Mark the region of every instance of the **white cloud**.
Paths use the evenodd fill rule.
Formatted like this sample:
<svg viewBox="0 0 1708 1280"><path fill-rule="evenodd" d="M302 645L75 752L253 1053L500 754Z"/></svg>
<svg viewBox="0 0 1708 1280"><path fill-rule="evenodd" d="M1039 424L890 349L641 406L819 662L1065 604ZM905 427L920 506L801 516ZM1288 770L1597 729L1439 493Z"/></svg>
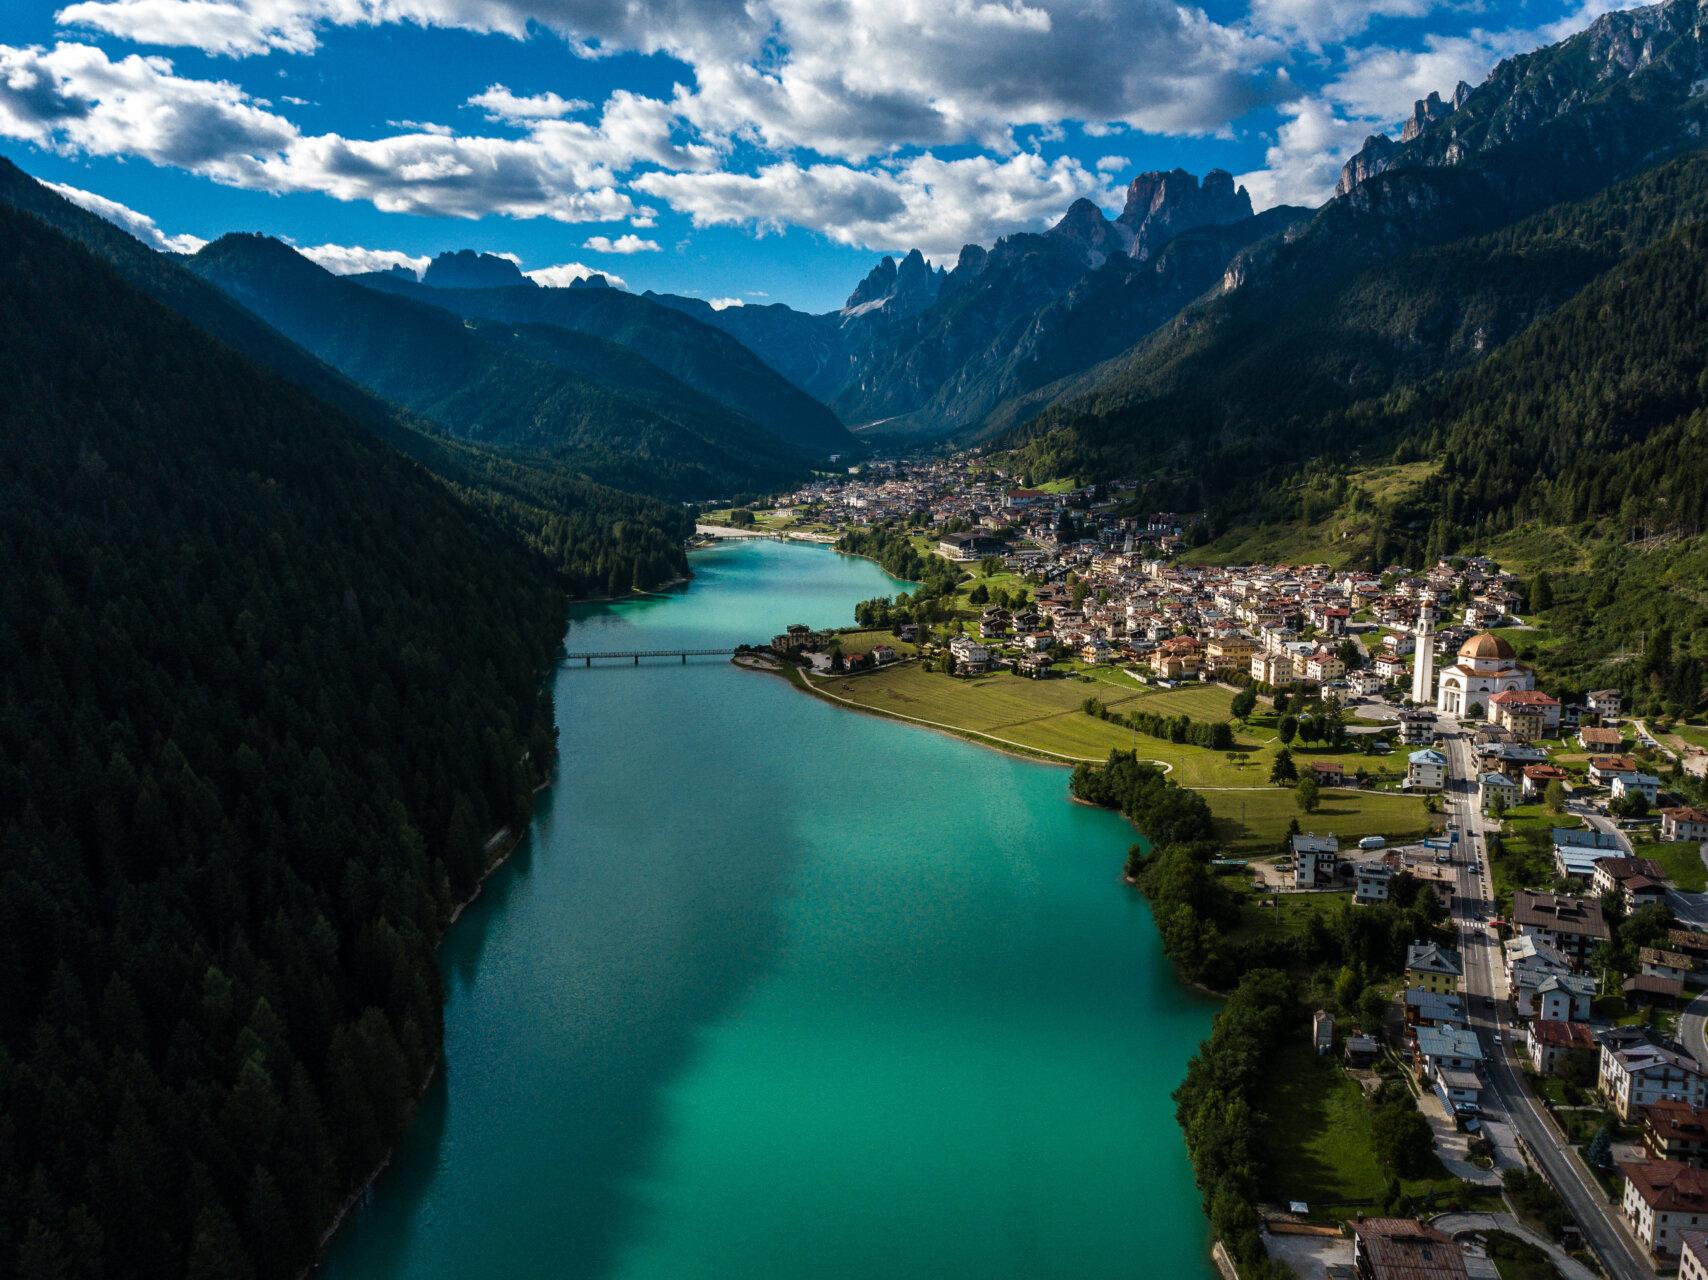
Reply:
<svg viewBox="0 0 1708 1280"><path fill-rule="evenodd" d="M683 100L691 122L719 136L752 136L776 151L802 147L853 161L897 148L976 141L1009 153L1015 126L1055 128L1065 119L1167 132L1212 133L1273 91L1264 70L1285 52L1267 33L1212 22L1201 9L1164 0L427 0L81 0L61 10L58 19L136 41L241 57L275 49L301 53L316 48L320 27L406 22L526 37L534 25L557 31L583 56L628 51L669 54L691 66L697 91Z"/></svg>
<svg viewBox="0 0 1708 1280"><path fill-rule="evenodd" d="M626 281L612 272L572 262L529 271L523 273L543 287L569 287L574 281L584 279L596 274L602 275L613 288L628 289Z"/></svg>
<svg viewBox="0 0 1708 1280"><path fill-rule="evenodd" d="M413 256L397 250L368 249L360 246L342 246L329 243L311 247L295 246L297 251L334 275L344 275L387 271L400 266L412 271L418 278L432 260L426 256Z"/></svg>
<svg viewBox="0 0 1708 1280"><path fill-rule="evenodd" d="M679 124L674 104L620 91L612 94L596 124L556 119L534 120L523 138L459 137L416 131L368 141L332 134L310 135L235 84L180 77L166 58L131 55L113 62L99 47L67 42L51 48L0 46L0 133L66 154L136 157L200 174L224 184L274 192L319 191L345 201L367 201L383 211L477 218L491 213L574 222L619 220L638 213L630 197L617 190L618 175L640 162L698 171L716 166L720 155L711 145L677 138Z"/></svg>
<svg viewBox="0 0 1708 1280"><path fill-rule="evenodd" d="M739 308L746 305L741 298L734 297L709 298L708 303L712 309L719 311L733 307Z"/></svg>
<svg viewBox="0 0 1708 1280"><path fill-rule="evenodd" d="M452 127L428 122L421 122L403 119L386 121L389 126L413 132L425 133L437 136L454 136L455 131Z"/></svg>
<svg viewBox="0 0 1708 1280"><path fill-rule="evenodd" d="M1441 5L1445 0L1252 0L1248 22L1254 29L1270 34L1302 40L1314 47L1325 41L1340 40L1360 34L1377 18L1420 18Z"/></svg>
<svg viewBox="0 0 1708 1280"><path fill-rule="evenodd" d="M1074 199L1084 196L1112 200L1107 183L1068 158L1048 162L1028 152L1001 161L983 155L946 162L928 154L888 167L865 171L834 163L802 167L790 161L766 167L751 175L728 173L646 173L631 183L639 191L665 199L692 217L696 226L747 225L776 232L790 224L818 229L836 242L881 250L917 247L930 256L951 256L965 243L1023 230L1039 230L1054 222Z"/></svg>
<svg viewBox="0 0 1708 1280"><path fill-rule="evenodd" d="M747 296L764 298L770 296L767 291L759 290L747 290Z"/></svg>
<svg viewBox="0 0 1708 1280"><path fill-rule="evenodd" d="M516 96L504 85L495 83L480 94L470 97L465 105L481 108L487 113L489 119L511 123L522 123L543 119L557 119L590 109L591 103L580 99L565 99L553 92L530 96Z"/></svg>
<svg viewBox="0 0 1708 1280"><path fill-rule="evenodd" d="M660 251L660 245L655 241L630 234L624 234L614 241L603 235L588 238L583 247L597 252L623 254Z"/></svg>
<svg viewBox="0 0 1708 1280"><path fill-rule="evenodd" d="M154 219L106 197L64 184L41 182L44 186L76 205L120 227L151 248L171 253L194 254L208 242L191 234L167 235L159 229Z"/></svg>
<svg viewBox="0 0 1708 1280"><path fill-rule="evenodd" d="M1098 172L1105 173L1113 173L1129 168L1132 162L1128 157L1120 155L1105 155L1098 159L1095 166Z"/></svg>

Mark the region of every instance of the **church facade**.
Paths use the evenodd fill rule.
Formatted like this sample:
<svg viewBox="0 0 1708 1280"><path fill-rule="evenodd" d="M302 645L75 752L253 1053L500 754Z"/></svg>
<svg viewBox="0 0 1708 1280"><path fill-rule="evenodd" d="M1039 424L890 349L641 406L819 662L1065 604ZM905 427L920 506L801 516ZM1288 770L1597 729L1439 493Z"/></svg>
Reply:
<svg viewBox="0 0 1708 1280"><path fill-rule="evenodd" d="M1491 696L1510 691L1532 691L1536 685L1533 671L1517 665L1515 652L1509 642L1486 631L1472 637L1460 647L1455 663L1440 671L1436 707L1443 713L1462 716L1477 708L1486 716Z"/></svg>

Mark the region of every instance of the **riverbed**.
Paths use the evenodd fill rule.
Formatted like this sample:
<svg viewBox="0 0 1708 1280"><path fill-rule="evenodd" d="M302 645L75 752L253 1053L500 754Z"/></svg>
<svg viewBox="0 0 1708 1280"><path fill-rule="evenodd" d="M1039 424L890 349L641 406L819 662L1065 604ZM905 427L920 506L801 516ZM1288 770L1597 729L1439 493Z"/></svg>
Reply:
<svg viewBox="0 0 1708 1280"><path fill-rule="evenodd" d="M1214 1008L1174 979L1145 906L1118 878L1133 831L1116 815L1068 802L1066 771L805 698L782 680L712 659L564 667L553 676L562 760L528 837L452 931L441 953L447 991L446 1060L395 1163L334 1242L327 1269L336 1280L805 1280L1210 1277L1207 1233L1169 1097ZM805 544L743 539L695 554L693 582L651 598L577 607L570 620L570 650L700 648L766 639L789 623L849 623L856 600L906 589L870 562Z"/></svg>

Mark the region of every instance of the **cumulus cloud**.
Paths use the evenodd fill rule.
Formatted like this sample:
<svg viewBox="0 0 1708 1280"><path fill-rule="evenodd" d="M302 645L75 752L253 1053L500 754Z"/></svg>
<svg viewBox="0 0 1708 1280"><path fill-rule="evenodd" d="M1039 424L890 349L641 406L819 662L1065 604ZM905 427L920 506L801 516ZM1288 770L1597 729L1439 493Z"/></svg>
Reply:
<svg viewBox="0 0 1708 1280"><path fill-rule="evenodd" d="M136 157L200 174L225 184L280 193L318 190L344 201L367 201L383 211L477 218L491 213L574 222L619 220L639 213L630 197L617 189L618 175L638 163L690 170L715 168L720 154L712 145L679 138L680 122L673 104L622 91L611 94L597 123L536 118L521 138L461 137L417 130L377 139L349 139L335 133L310 135L235 84L179 76L166 58L131 55L115 61L99 48L67 41L52 48L0 46L0 133L63 153Z"/></svg>
<svg viewBox="0 0 1708 1280"><path fill-rule="evenodd" d="M1255 29L1270 34L1303 40L1313 47L1329 40L1340 40L1362 33L1377 18L1415 18L1425 16L1441 4L1443 0L1252 0L1248 22Z"/></svg>
<svg viewBox="0 0 1708 1280"><path fill-rule="evenodd" d="M342 246L329 243L311 247L296 246L296 251L335 275L344 275L388 271L395 267L402 267L414 273L418 278L432 260L426 256L413 256L397 250L368 249L360 246Z"/></svg>
<svg viewBox="0 0 1708 1280"><path fill-rule="evenodd" d="M504 85L495 83L480 94L470 97L464 105L483 109L487 114L489 119L511 123L522 123L543 119L558 119L590 109L592 104L582 99L565 99L553 92L530 96L516 96Z"/></svg>
<svg viewBox="0 0 1708 1280"><path fill-rule="evenodd" d="M191 234L167 235L160 230L154 219L106 197L64 184L41 182L44 186L76 205L117 225L151 248L171 253L194 254L208 242Z"/></svg>
<svg viewBox="0 0 1708 1280"><path fill-rule="evenodd" d="M1214 22L1200 9L1165 0L933 0L452 0L81 0L59 11L60 20L144 43L195 47L214 54L245 56L273 49L308 53L325 26L408 22L525 37L535 25L557 32L584 56L626 51L669 54L692 67L697 91L683 100L690 121L717 134L752 136L776 151L802 147L853 161L888 153L898 145L925 147L973 140L1009 152L1015 126L1055 127L1065 119L1167 132L1211 133L1274 92L1265 70L1283 51L1267 33Z"/></svg>
<svg viewBox="0 0 1708 1280"><path fill-rule="evenodd" d="M1098 172L1105 173L1119 172L1130 167L1132 162L1128 157L1120 155L1106 155L1098 159L1095 166Z"/></svg>
<svg viewBox="0 0 1708 1280"><path fill-rule="evenodd" d="M661 247L656 241L625 233L614 241L604 235L594 236L586 241L583 247L597 252L623 254L660 251Z"/></svg>
<svg viewBox="0 0 1708 1280"><path fill-rule="evenodd" d="M612 287L624 289L628 287L624 279L609 271L572 262L524 272L526 276L544 287L569 287L573 282L601 274Z"/></svg>
<svg viewBox="0 0 1708 1280"><path fill-rule="evenodd" d="M648 172L631 185L690 214L696 225L751 225L763 231L779 231L789 224L815 228L839 243L883 250L918 248L929 255L950 256L966 243L1023 230L1039 230L1056 220L1072 201L1083 196L1112 200L1107 182L1068 157L1049 161L1025 152L1003 161L982 155L944 162L929 153L902 163L866 171L842 164L799 165L791 161L767 166L753 174Z"/></svg>
<svg viewBox="0 0 1708 1280"><path fill-rule="evenodd" d="M742 299L735 297L720 297L709 299L708 303L712 309L719 311L732 307L742 308L745 304Z"/></svg>

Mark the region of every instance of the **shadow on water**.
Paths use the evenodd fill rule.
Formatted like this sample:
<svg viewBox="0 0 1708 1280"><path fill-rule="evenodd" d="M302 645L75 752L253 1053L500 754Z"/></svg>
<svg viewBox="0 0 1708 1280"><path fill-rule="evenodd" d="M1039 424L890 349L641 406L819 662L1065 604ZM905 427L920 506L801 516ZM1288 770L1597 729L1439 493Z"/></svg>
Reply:
<svg viewBox="0 0 1708 1280"><path fill-rule="evenodd" d="M587 1280L608 1276L644 1221L643 1185L668 1137L670 1087L689 1072L702 1041L777 964L785 940L781 905L801 857L802 842L761 777L717 759L725 732L743 733L743 714L704 696L718 679L753 680L741 672L643 668L606 672L558 671L555 690L565 750L551 788L539 795L531 832L451 932L442 954L448 997L446 1058L393 1165L335 1243L325 1274L338 1280L551 1276ZM659 752L672 748L700 762L709 779L655 777ZM651 741L633 730L637 703L659 727ZM628 622L651 602L630 600L613 607ZM656 795L656 805L637 823L635 809ZM578 606L578 619L603 610Z"/></svg>

